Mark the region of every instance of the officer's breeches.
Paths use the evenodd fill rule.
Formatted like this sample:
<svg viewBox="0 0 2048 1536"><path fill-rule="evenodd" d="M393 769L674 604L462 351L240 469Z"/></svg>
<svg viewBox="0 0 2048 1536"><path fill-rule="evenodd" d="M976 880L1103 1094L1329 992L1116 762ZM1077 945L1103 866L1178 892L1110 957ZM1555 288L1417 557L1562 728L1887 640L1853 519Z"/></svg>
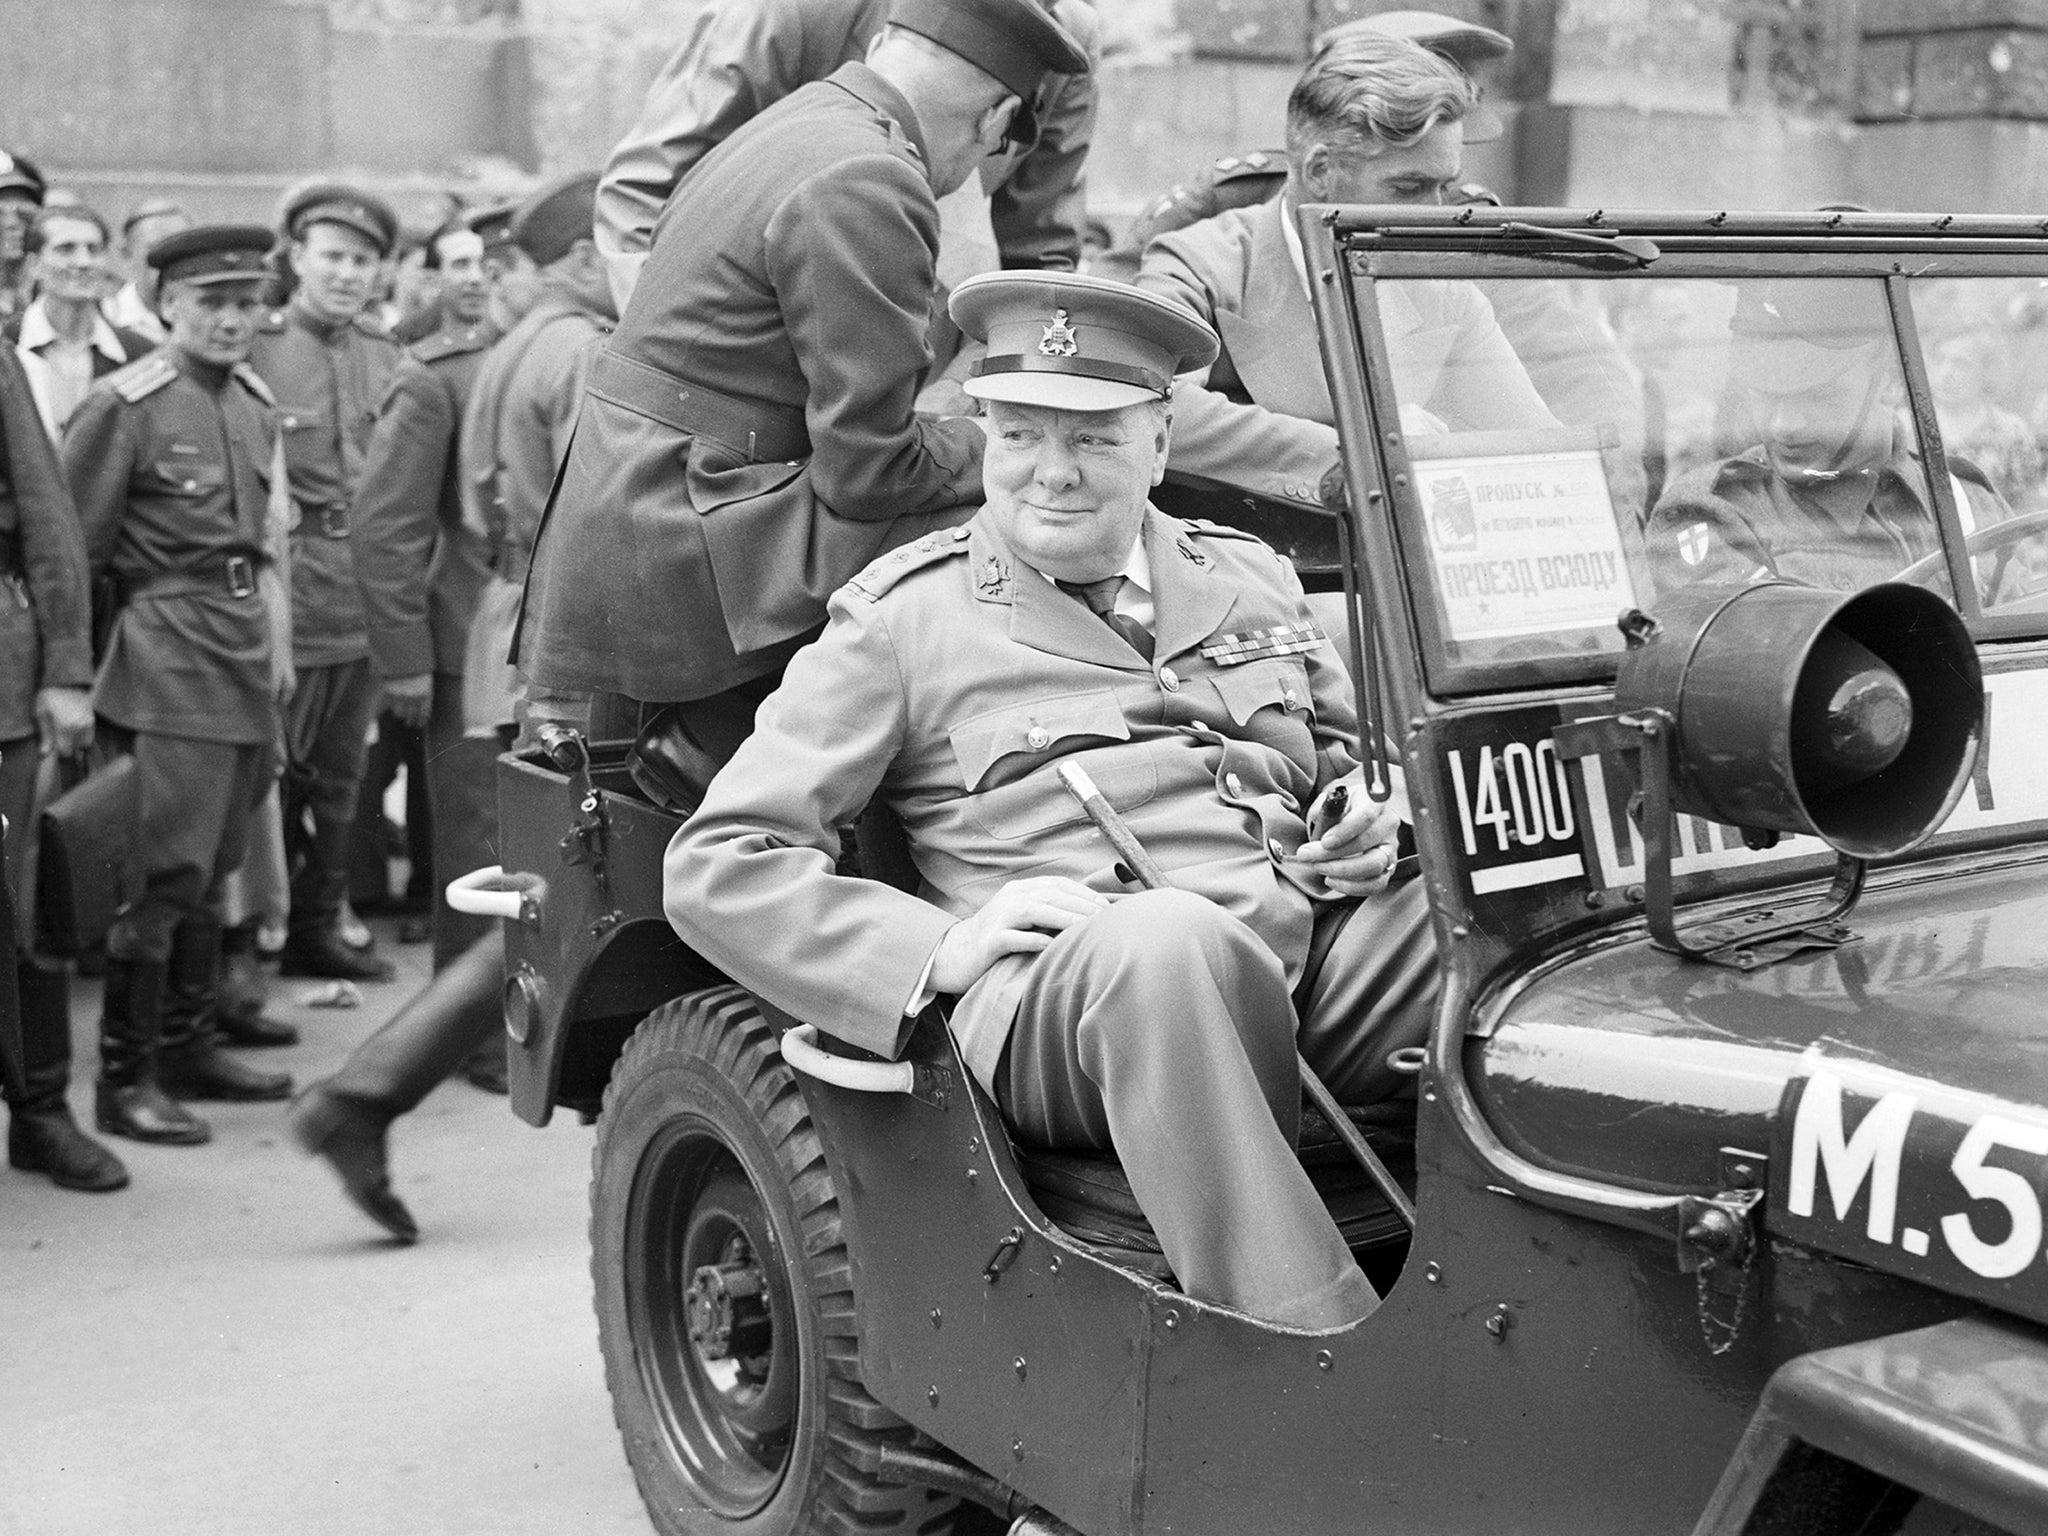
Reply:
<svg viewBox="0 0 2048 1536"><path fill-rule="evenodd" d="M181 921L219 914L220 883L244 860L250 821L275 771L275 751L270 744L237 745L137 733L132 740L137 782L136 812L129 843L139 893L117 914L106 941L110 957L127 960L169 960L174 929Z"/></svg>
<svg viewBox="0 0 2048 1536"><path fill-rule="evenodd" d="M1334 1327L1369 1313L1376 1299L1295 1154L1301 1098L1293 1008L1283 965L1250 929L1205 898L1172 890L1131 895L1061 936L1031 964L996 1082L1003 1110L1026 1142L1057 1148L1114 1149L1182 1287L1192 1296L1226 1304L1271 1321L1314 1327Z"/></svg>
<svg viewBox="0 0 2048 1536"><path fill-rule="evenodd" d="M292 869L292 927L321 927L337 915L346 886L348 857L358 794L365 770L367 736L378 693L372 661L366 659L300 669L296 689L285 713L286 774L282 785L287 857Z"/></svg>

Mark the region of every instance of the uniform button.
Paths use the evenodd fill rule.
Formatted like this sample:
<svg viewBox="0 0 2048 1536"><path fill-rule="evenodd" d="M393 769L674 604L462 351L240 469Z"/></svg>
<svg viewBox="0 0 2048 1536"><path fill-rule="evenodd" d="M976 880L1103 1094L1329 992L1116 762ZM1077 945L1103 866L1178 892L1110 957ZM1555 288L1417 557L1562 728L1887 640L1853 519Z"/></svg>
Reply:
<svg viewBox="0 0 2048 1536"><path fill-rule="evenodd" d="M1232 796L1242 797L1244 793L1244 787L1240 776L1234 772L1226 774L1226 788Z"/></svg>
<svg viewBox="0 0 2048 1536"><path fill-rule="evenodd" d="M197 481L192 479L188 479L183 482L183 489L189 492L197 489Z"/></svg>
<svg viewBox="0 0 2048 1536"><path fill-rule="evenodd" d="M961 526L952 530L952 538L956 541L965 541L971 536L970 531L967 527ZM794 463L798 461L790 461Z"/></svg>
<svg viewBox="0 0 2048 1536"><path fill-rule="evenodd" d="M1297 691L1291 687L1285 687L1282 695L1284 704L1290 708L1296 707L1299 701Z"/></svg>
<svg viewBox="0 0 2048 1536"><path fill-rule="evenodd" d="M1286 855L1284 846L1278 838L1268 840L1268 848L1271 855L1275 860L1284 860Z"/></svg>
<svg viewBox="0 0 2048 1536"><path fill-rule="evenodd" d="M1160 667L1158 676L1161 685L1169 692L1177 692L1181 685L1178 675L1171 667Z"/></svg>
<svg viewBox="0 0 2048 1536"><path fill-rule="evenodd" d="M296 417L291 415L286 415L283 419L283 425L288 429L296 428L298 421Z"/></svg>
<svg viewBox="0 0 2048 1536"><path fill-rule="evenodd" d="M1035 751L1042 751L1050 744L1051 738L1049 731L1042 726L1034 725L1028 730L1026 738L1028 746Z"/></svg>

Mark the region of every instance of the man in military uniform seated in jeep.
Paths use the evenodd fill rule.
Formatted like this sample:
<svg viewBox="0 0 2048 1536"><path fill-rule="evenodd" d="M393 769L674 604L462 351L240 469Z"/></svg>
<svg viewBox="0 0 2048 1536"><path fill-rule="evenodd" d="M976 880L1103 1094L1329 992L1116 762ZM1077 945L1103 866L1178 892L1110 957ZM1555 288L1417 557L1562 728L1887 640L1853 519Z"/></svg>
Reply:
<svg viewBox="0 0 2048 1536"><path fill-rule="evenodd" d="M1940 547L1924 462L1904 412L1905 388L1884 292L1875 280L1834 278L1754 281L1742 285L1731 322L1730 379L1752 411L1757 445L1678 478L1651 511L1645 536L1658 588L1667 593L1698 584L1739 585L1773 578L1849 592L1887 579ZM1975 465L1951 457L1952 487L1967 530L2006 520L2012 513Z"/></svg>
<svg viewBox="0 0 2048 1536"><path fill-rule="evenodd" d="M1215 333L1176 304L1097 279L1022 271L970 279L952 297L953 317L990 351L968 386L987 406L986 508L967 526L935 533L876 562L834 596L824 637L800 653L667 855L665 905L672 924L708 958L769 1002L852 1044L894 1056L934 994L957 997L950 1024L968 1066L1024 1141L1062 1149L1115 1149L1185 1291L1285 1325L1334 1328L1368 1313L1377 1300L1292 1151L1302 1105L1296 1046L1345 1103L1386 1098L1400 1085L1387 1057L1426 1036L1438 973L1420 884L1386 889L1399 820L1363 792L1347 676L1309 614L1292 567L1249 534L1164 517L1147 502L1166 465L1172 377L1214 357ZM903 823L923 896L834 873L842 828L878 795ZM1165 872L1170 889L1140 890L1055 774L1066 761L1084 766ZM1314 939L1334 935L1325 960L1296 1002ZM1341 783L1351 808L1312 839Z"/></svg>

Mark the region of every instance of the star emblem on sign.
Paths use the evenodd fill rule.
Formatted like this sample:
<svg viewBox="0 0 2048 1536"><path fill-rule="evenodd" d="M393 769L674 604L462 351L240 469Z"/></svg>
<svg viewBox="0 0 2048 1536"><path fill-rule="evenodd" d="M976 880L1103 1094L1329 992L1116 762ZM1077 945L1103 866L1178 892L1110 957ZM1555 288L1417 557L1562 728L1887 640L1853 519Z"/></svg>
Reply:
<svg viewBox="0 0 2048 1536"><path fill-rule="evenodd" d="M1039 351L1044 355L1058 357L1072 357L1078 352L1078 342L1075 329L1069 324L1068 313L1064 308L1056 308L1039 344Z"/></svg>

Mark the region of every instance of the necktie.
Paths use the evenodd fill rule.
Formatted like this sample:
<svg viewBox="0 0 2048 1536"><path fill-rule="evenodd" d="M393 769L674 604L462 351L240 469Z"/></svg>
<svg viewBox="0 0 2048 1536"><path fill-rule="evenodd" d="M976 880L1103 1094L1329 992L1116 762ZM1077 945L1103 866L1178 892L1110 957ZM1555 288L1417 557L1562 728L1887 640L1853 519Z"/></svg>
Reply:
<svg viewBox="0 0 2048 1536"><path fill-rule="evenodd" d="M1097 581L1088 583L1055 582L1060 589L1082 601L1110 627L1122 635L1133 648L1149 662L1154 656L1154 640L1152 635L1137 619L1116 612L1115 602L1126 580L1122 575L1114 575Z"/></svg>

